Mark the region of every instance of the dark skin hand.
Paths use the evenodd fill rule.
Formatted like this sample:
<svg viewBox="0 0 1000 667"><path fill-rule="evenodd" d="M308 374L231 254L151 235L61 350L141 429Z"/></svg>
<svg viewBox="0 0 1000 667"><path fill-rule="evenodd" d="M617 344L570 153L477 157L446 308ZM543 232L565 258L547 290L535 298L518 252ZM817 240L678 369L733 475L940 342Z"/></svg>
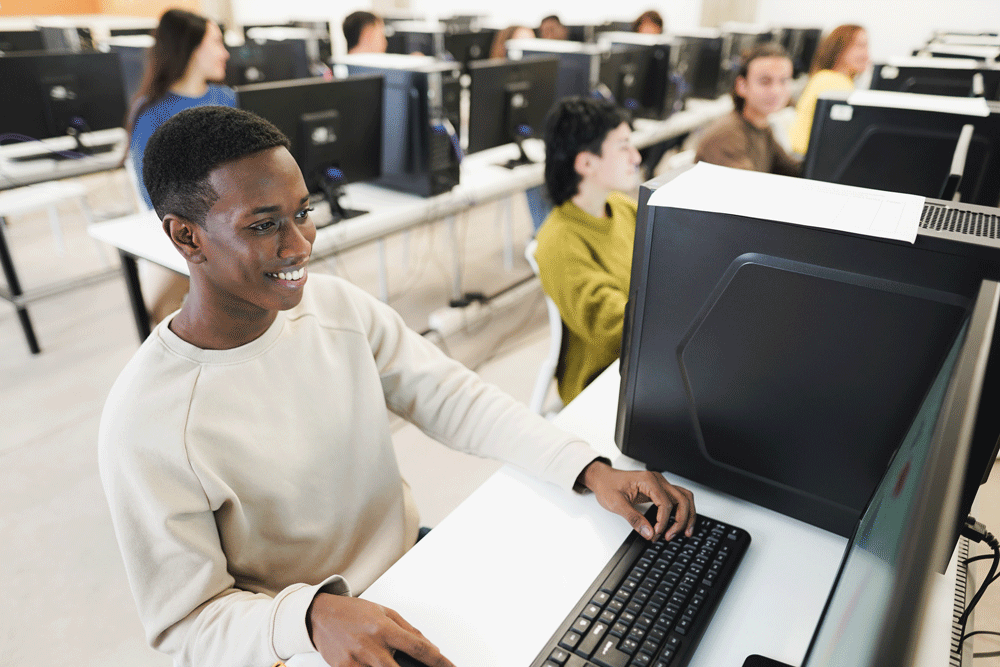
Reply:
<svg viewBox="0 0 1000 667"><path fill-rule="evenodd" d="M321 593L314 598L307 615L307 626L314 645L330 667L399 667L393 656L396 650L408 654L428 667L455 667L431 642L393 610L362 599Z"/></svg>
<svg viewBox="0 0 1000 667"><path fill-rule="evenodd" d="M330 667L399 667L393 655L397 651L407 654L428 667L455 667L437 648L393 610L362 599L321 593L316 596L307 614L308 630L314 645ZM647 539L671 539L682 531L692 535L696 514L692 493L686 489L672 485L656 472L615 470L603 460L595 460L585 468L578 478L578 483L592 491L602 507L625 518L634 529ZM651 525L634 505L653 502L658 508L655 525ZM672 513L676 519L668 531L666 526Z"/></svg>
<svg viewBox="0 0 1000 667"><path fill-rule="evenodd" d="M696 515L693 495L689 490L670 484L659 473L646 471L630 471L616 470L602 460L596 460L585 468L578 478L578 482L593 492L600 505L609 511L623 516L637 532L648 540L663 538L669 541L683 530L687 536L692 536ZM652 501L658 508L655 526L651 526L635 505ZM667 524L672 512L676 521L667 529Z"/></svg>

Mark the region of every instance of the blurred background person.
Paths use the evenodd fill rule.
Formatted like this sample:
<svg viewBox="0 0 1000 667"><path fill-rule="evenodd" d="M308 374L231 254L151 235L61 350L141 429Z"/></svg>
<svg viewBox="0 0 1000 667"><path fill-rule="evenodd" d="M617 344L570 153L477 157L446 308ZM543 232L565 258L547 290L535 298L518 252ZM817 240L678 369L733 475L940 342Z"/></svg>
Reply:
<svg viewBox="0 0 1000 667"><path fill-rule="evenodd" d="M789 133L792 151L804 156L808 147L817 97L824 92L834 90L854 90L855 79L868 68L870 62L868 32L859 25L849 24L839 26L823 39L815 53L810 70L810 78L796 106L796 117Z"/></svg>
<svg viewBox="0 0 1000 667"><path fill-rule="evenodd" d="M557 15L549 15L542 19L538 32L538 37L545 39L551 39L564 40L568 39L569 34L569 30L561 21Z"/></svg>
<svg viewBox="0 0 1000 667"><path fill-rule="evenodd" d="M492 43L490 53L490 58L495 59L503 59L507 57L506 43L512 39L526 39L535 38L535 32L530 28L518 25L513 25L502 29L497 32Z"/></svg>
<svg viewBox="0 0 1000 667"><path fill-rule="evenodd" d="M654 10L649 10L644 12L633 22L632 31L636 33L651 34L662 34L664 31L664 21L660 13Z"/></svg>
<svg viewBox="0 0 1000 667"><path fill-rule="evenodd" d="M377 15L367 11L355 11L347 16L343 21L342 28L347 44L347 54L372 53L385 53L388 45L385 33L385 25L383 20Z"/></svg>
<svg viewBox="0 0 1000 667"><path fill-rule="evenodd" d="M153 209L143 181L143 157L148 139L168 118L185 109L207 105L235 106L235 91L220 83L225 79L228 54L219 25L204 17L184 10L172 9L162 14L154 34L154 43L149 51L142 82L131 103L126 125L129 136L127 164L134 177L137 193L147 209ZM141 269L147 308L153 325L180 307L188 288L187 278L147 262L142 262Z"/></svg>
<svg viewBox="0 0 1000 667"><path fill-rule="evenodd" d="M787 107L791 98L792 62L784 48L779 43L759 43L743 55L731 93L735 109L709 126L701 138L696 151L696 160L728 167L787 175L798 175L801 167L800 162L788 155L775 139L769 120L772 114Z"/></svg>

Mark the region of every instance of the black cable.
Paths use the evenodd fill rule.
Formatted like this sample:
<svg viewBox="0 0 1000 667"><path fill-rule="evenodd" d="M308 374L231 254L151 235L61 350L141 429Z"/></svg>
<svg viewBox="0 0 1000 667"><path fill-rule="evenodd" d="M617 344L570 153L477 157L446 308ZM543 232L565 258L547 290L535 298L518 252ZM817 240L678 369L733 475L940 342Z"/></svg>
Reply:
<svg viewBox="0 0 1000 667"><path fill-rule="evenodd" d="M961 643L967 638L966 627L969 616L984 594L988 587L996 578L997 569L1000 564L1000 542L980 523L970 516L961 530L962 535L971 540L988 544L994 550L993 559L989 571L980 587L967 606L959 620L961 627Z"/></svg>
<svg viewBox="0 0 1000 667"><path fill-rule="evenodd" d="M961 641L963 642L970 637L977 635L1000 636L1000 632L983 630L978 630L969 633L963 636ZM974 658L983 658L1000 656L1000 651L992 651L994 652L978 653L974 653L972 657Z"/></svg>

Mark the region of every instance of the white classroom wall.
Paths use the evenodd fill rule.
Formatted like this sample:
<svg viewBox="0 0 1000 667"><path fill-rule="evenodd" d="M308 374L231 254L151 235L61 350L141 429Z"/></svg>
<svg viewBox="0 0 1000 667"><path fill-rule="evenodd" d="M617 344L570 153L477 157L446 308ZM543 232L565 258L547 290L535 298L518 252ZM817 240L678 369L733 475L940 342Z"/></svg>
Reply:
<svg viewBox="0 0 1000 667"><path fill-rule="evenodd" d="M869 33L871 55L877 61L900 55L909 55L913 49L923 44L936 29L968 30L1000 32L1000 1L995 0L852 0L757 0L757 21L765 24L818 27L828 30L845 23L855 23L865 26Z"/></svg>

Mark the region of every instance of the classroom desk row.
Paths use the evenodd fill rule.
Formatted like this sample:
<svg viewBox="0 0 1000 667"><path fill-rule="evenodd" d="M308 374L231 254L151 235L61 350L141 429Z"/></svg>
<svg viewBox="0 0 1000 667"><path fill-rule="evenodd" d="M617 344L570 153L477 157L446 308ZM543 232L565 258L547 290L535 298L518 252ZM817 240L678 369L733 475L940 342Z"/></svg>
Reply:
<svg viewBox="0 0 1000 667"><path fill-rule="evenodd" d="M527 667L631 530L625 520L602 509L592 495L570 494L508 465L501 468L360 596L396 610L434 643L459 667ZM688 667L740 667L748 655L759 654L793 665L800 665L836 575L846 543L846 538L666 472L667 479L693 491L698 512L747 529L753 540ZM620 379L615 363L559 414L554 423L581 437L622 469L643 469L640 463L621 454L613 440ZM917 666L948 666L956 559L945 575L936 575L931 613L926 617ZM318 654L302 654L287 662L288 667L327 667Z"/></svg>
<svg viewBox="0 0 1000 667"><path fill-rule="evenodd" d="M544 183L544 148L540 140L529 140L524 149L535 162L509 169L499 165L518 156L514 145L502 146L468 156L462 163L460 184L448 192L427 198L390 190L368 183L348 184L342 203L348 208L369 211L363 215L318 229L312 258L321 259L368 243L382 242L390 236L427 224L443 220L449 225L454 240L454 216L479 205L507 198ZM140 340L145 339L150 330L148 315L145 308L136 263L138 259L148 260L186 276L189 268L166 237L153 213L146 212L95 224L87 228L90 235L118 249ZM688 108L664 121L636 120L632 141L639 149L685 136L730 111L733 104L728 96L714 100L690 100ZM453 292L456 297L461 295L461 265L457 248L452 254ZM329 219L329 207L322 201L312 214L319 224ZM388 292L384 254L380 276L380 290L383 300ZM508 227L506 255L510 258L512 241Z"/></svg>

